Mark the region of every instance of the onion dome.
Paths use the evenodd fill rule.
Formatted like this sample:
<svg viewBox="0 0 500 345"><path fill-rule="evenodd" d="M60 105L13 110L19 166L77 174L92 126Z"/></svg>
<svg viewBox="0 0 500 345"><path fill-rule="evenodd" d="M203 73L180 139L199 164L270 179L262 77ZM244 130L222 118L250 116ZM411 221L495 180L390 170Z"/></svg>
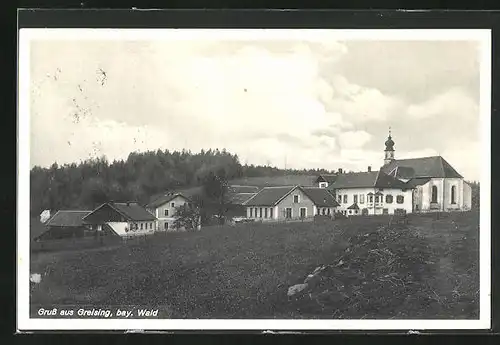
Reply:
<svg viewBox="0 0 500 345"><path fill-rule="evenodd" d="M389 134L388 138L385 142L385 146L386 146L385 150L388 151L394 151L394 146L395 144L393 140L392 139L391 135Z"/></svg>

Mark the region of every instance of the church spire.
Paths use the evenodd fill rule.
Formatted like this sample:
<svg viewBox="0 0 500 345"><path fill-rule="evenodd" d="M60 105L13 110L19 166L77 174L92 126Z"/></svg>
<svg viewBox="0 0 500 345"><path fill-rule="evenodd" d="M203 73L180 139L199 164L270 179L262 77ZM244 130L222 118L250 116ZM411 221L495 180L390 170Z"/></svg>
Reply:
<svg viewBox="0 0 500 345"><path fill-rule="evenodd" d="M393 140L392 139L391 131L391 127L389 127L389 134L387 139L385 142L385 151L384 165L385 165L389 164L393 159L394 161L394 146L395 144Z"/></svg>

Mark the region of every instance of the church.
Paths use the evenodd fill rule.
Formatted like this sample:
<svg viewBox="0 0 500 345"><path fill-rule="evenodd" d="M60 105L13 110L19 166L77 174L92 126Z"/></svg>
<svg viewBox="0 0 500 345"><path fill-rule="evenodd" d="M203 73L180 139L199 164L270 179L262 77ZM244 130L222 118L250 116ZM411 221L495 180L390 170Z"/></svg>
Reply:
<svg viewBox="0 0 500 345"><path fill-rule="evenodd" d="M407 213L420 212L432 212L467 211L471 209L471 186L465 182L463 177L441 156L436 156L406 159L395 159L395 144L390 133L385 143L384 160L382 167L377 171L372 171L369 166L366 172L344 173L340 169L336 175L319 176L316 182L321 187L331 189L340 205L337 209L345 215L376 214L393 214L400 210Z"/></svg>

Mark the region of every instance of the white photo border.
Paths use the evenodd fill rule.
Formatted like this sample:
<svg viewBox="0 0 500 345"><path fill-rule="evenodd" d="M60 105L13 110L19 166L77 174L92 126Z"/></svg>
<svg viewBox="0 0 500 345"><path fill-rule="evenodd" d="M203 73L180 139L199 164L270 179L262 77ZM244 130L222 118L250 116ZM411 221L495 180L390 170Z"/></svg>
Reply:
<svg viewBox="0 0 500 345"><path fill-rule="evenodd" d="M490 196L491 180L491 35L491 29L268 29L37 29L21 29L19 30L18 53L18 159L17 252L17 328L21 331L48 330L328 330L444 330L451 329L460 330L489 329L491 325L491 200ZM339 40L466 41L477 41L480 45L480 96L481 146L480 237L480 316L477 320L334 320L224 319L137 319L133 320L113 319L52 319L30 318L29 292L30 242L30 221L27 213L18 211L30 208L30 41L37 40L165 40L213 39L254 40L281 39L296 40L301 39L322 40L325 36Z"/></svg>

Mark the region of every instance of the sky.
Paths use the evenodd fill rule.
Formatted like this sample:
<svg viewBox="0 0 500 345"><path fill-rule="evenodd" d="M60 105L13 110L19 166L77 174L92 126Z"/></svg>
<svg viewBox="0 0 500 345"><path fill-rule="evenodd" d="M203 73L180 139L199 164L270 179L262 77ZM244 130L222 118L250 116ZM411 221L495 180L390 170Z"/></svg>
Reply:
<svg viewBox="0 0 500 345"><path fill-rule="evenodd" d="M30 43L30 164L42 166L69 163L104 155L110 160L127 158L130 152L162 149L177 150L225 149L238 155L242 164L258 164L292 168L317 168L365 171L369 165L377 169L383 164L384 144L390 126L395 144L395 159L441 155L468 180L480 180L479 91L479 45L472 41L410 41L338 40L333 33L320 39L240 40L221 39L128 41L124 40L81 41L77 40L35 40Z"/></svg>

